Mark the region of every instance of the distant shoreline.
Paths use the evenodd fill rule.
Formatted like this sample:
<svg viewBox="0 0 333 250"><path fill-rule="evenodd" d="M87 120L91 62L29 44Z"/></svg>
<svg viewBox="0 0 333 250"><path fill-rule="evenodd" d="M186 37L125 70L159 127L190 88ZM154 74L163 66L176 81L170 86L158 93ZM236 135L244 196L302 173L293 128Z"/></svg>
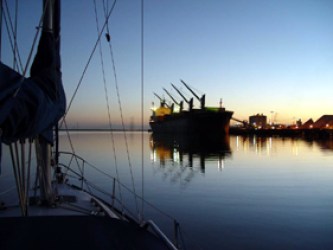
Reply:
<svg viewBox="0 0 333 250"><path fill-rule="evenodd" d="M110 132L108 131L117 132L124 132L122 131L131 132L148 132L151 130L149 129L116 129L108 129L90 128L73 128L65 129L59 128L59 131L69 131L86 132L92 132L92 131L96 132L100 131L101 132Z"/></svg>
<svg viewBox="0 0 333 250"><path fill-rule="evenodd" d="M310 138L333 139L333 129L249 129L230 127L229 135L251 136L256 135L254 136L272 137L270 136L289 137L300 137L298 138L305 137ZM72 128L70 129L59 129L60 132L68 131L75 132L152 132L151 129L109 129L87 128Z"/></svg>
<svg viewBox="0 0 333 250"><path fill-rule="evenodd" d="M240 128L230 127L230 132L229 130L230 135L243 135L252 136L252 135L268 137L272 136L289 137L297 137L301 138L302 137L311 138L332 139L333 137L333 129L319 129L315 128L311 129L250 129Z"/></svg>

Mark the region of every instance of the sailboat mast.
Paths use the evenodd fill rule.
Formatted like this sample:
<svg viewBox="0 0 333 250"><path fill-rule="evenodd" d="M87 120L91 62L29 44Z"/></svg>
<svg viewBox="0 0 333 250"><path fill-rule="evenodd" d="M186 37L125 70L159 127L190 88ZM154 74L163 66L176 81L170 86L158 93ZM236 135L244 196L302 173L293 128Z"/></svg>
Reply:
<svg viewBox="0 0 333 250"><path fill-rule="evenodd" d="M43 136L39 135L36 144L36 152L37 156L38 166L40 168L39 175L41 197L41 201L47 205L51 205L54 201L53 193L51 183L52 179L51 174L51 143L43 138ZM60 24L54 22L60 22L60 17L54 15L59 15L58 10L60 6L60 0L43 0L43 8L45 12L43 22L43 32L51 32L56 36L59 34L55 34L60 31L54 29L58 29Z"/></svg>
<svg viewBox="0 0 333 250"><path fill-rule="evenodd" d="M44 14L43 25L43 31L52 31L53 25L53 12L54 0L43 0L43 8L45 12Z"/></svg>

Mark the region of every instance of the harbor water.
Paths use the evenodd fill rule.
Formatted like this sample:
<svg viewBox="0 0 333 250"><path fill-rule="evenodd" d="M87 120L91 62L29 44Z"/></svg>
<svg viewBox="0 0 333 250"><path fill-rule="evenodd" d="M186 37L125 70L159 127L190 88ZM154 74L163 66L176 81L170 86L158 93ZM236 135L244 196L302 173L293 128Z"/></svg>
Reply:
<svg viewBox="0 0 333 250"><path fill-rule="evenodd" d="M76 153L101 170L117 177L126 185L151 204L179 222L182 230L182 236L188 249L333 249L333 141L327 140L314 141L294 138L250 137L232 136L212 145L206 145L189 140L177 140L165 138L153 138L150 133L128 132L125 137L122 133L96 132L78 132L70 136ZM113 183L109 179L85 170L88 178L102 188L111 192ZM160 219L160 215L153 213L149 206L141 204L140 200L134 206L144 213L144 217L153 217L161 222L163 228L172 227L167 220ZM9 184L8 172L3 169L0 179L2 189ZM65 134L60 137L62 151L70 150L69 142ZM123 199L129 199L123 191Z"/></svg>

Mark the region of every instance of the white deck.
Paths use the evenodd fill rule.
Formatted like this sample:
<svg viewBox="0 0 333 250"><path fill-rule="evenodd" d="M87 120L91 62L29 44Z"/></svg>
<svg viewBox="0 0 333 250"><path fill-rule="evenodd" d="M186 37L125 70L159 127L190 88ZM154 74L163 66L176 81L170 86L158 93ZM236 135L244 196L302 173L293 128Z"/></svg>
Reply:
<svg viewBox="0 0 333 250"><path fill-rule="evenodd" d="M28 212L29 216L67 216L98 215L98 214L102 215L106 213L113 218L118 218L115 213L110 210L107 206L96 205L96 200L92 196L85 192L71 187L65 184L55 184L54 188L59 199L54 207L46 206L42 206L35 204L30 205L28 208ZM10 204L5 203L6 209L4 210L0 210L0 217L13 217L20 216L21 212L18 203L16 205ZM30 197L34 197L34 193L33 190L30 194ZM36 196L40 195L37 191Z"/></svg>

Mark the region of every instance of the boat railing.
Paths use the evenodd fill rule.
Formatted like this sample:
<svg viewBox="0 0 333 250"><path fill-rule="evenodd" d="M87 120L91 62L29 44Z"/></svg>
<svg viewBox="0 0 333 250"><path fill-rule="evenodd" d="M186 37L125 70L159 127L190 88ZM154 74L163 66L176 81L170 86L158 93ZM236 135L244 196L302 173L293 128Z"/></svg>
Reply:
<svg viewBox="0 0 333 250"><path fill-rule="evenodd" d="M141 223L141 227L146 228L150 227L151 228L152 228L155 233L172 249L177 250L178 248L174 246L174 245L170 240L160 229L152 220L147 220L149 221L145 221L142 225ZM175 232L178 232L179 228L179 223L178 226L175 230Z"/></svg>
<svg viewBox="0 0 333 250"><path fill-rule="evenodd" d="M62 161L58 165L64 168L66 177L71 179L71 184L74 180L74 186L93 195L99 199L104 200L111 200L107 204L118 213L121 217L134 221L142 227L149 230L161 239L168 245L170 249L184 249L185 247L182 236L180 225L176 219L159 209L122 183L116 178L88 162L83 158L71 152L59 152L59 159ZM139 212L135 209L135 205L129 205L129 199L123 199L127 195L132 195L134 199L139 200L159 215L163 215L166 219L172 222L172 226L168 227L169 237L158 227L153 220L144 220L143 211ZM112 180L111 191L106 191L105 188L100 187L88 180L85 176L87 173L87 167L96 171L108 178ZM63 160L68 160L67 163L63 163ZM173 237L173 242L169 239ZM124 200L126 200L126 205L124 201ZM159 219L162 216L158 216Z"/></svg>

